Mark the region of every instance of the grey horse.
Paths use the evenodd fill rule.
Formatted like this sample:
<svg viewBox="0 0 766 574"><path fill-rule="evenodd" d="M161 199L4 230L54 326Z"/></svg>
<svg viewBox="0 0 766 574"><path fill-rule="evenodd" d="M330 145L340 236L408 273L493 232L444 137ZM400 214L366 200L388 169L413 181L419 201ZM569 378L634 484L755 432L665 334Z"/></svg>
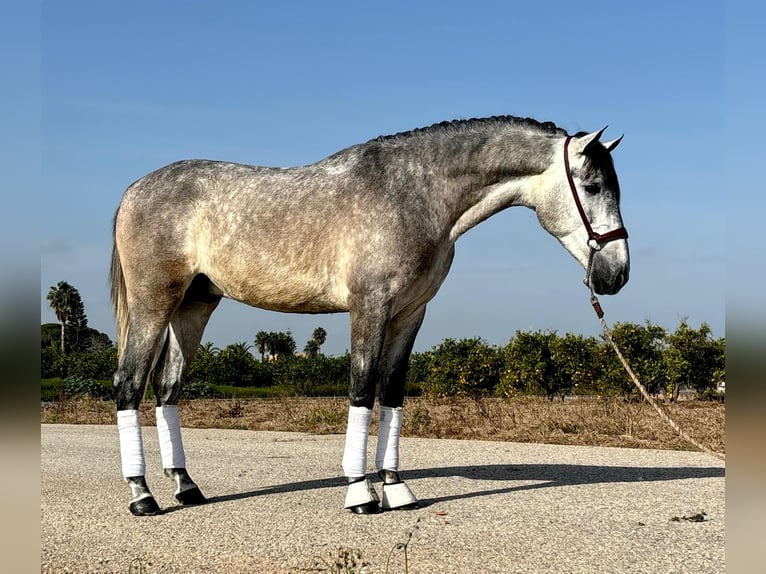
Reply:
<svg viewBox="0 0 766 574"><path fill-rule="evenodd" d="M469 229L507 207L524 206L534 210L542 227L559 241L587 271L588 286L599 294L616 294L629 279L629 252L619 207L619 186L610 153L622 139L600 142L603 130L570 136L552 123L508 116L445 122L351 146L313 164L285 169L205 160L179 161L149 174L127 187L115 217L110 282L119 340L119 360L114 379L123 475L131 488L130 511L137 516L162 512L147 486L138 408L149 380L157 401L157 423L164 473L175 480L177 500L183 504L202 504L206 499L187 473L177 408L184 372L194 356L209 318L223 296L263 309L296 313L349 313L351 330L350 406L342 466L348 480L345 507L359 514L416 505L416 497L399 475L399 440L408 359L427 307L450 270L456 240ZM374 466L382 482L382 499L367 474L367 441L376 391L381 413Z"/></svg>

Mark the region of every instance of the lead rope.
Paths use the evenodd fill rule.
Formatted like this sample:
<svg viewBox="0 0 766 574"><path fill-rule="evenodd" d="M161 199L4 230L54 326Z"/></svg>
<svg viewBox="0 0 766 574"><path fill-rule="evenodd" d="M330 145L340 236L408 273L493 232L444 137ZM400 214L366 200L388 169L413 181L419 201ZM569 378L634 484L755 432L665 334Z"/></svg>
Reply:
<svg viewBox="0 0 766 574"><path fill-rule="evenodd" d="M699 442L682 430L678 425L656 402L650 395L636 376L615 342L611 331L604 318L604 312L591 286L589 281L593 256L598 249L591 247L586 274L584 281L589 290L591 295L590 300L594 310L601 324L606 337L629 376L644 398L653 408L661 418L683 439L700 450L725 462L725 455L714 451Z"/></svg>

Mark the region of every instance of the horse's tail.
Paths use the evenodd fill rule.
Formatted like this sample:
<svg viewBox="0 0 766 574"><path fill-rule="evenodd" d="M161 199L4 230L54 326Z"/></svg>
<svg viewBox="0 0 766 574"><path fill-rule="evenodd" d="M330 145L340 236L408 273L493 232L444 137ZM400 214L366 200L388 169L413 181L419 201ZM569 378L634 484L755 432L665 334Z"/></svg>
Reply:
<svg viewBox="0 0 766 574"><path fill-rule="evenodd" d="M122 357L127 339L129 324L128 320L129 316L127 300L127 291L120 258L116 243L116 237L114 227L113 229L113 245L109 280L112 306L116 321L118 344L118 357ZM116 225L116 215L115 217L115 227Z"/></svg>

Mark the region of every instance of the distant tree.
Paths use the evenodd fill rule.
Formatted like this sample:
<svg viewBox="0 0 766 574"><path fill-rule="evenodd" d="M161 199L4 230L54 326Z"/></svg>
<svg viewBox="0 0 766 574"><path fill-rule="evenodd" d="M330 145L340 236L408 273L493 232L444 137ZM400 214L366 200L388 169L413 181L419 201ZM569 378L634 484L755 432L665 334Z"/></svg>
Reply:
<svg viewBox="0 0 766 574"><path fill-rule="evenodd" d="M568 392L573 391L577 394L589 394L595 392L596 382L600 375L598 360L598 341L593 337L585 337L568 333L563 337L557 337L553 342L553 358L561 372L562 382L560 392Z"/></svg>
<svg viewBox="0 0 766 574"><path fill-rule="evenodd" d="M65 331L67 323L73 315L73 304L75 300L76 289L71 285L65 281L61 281L55 286L51 286L46 298L51 309L52 308L60 324L61 329L60 336L60 350L62 355L65 354ZM77 294L77 300L79 300L79 294Z"/></svg>
<svg viewBox="0 0 766 574"><path fill-rule="evenodd" d="M74 340L74 348L78 349L89 346L89 341L85 340L81 340L81 336L88 328L88 322L83 302L78 291L74 289L72 294L71 309L70 315L68 319L67 324Z"/></svg>
<svg viewBox="0 0 766 574"><path fill-rule="evenodd" d="M106 334L90 328L85 329L87 337L85 345L89 350L96 352L102 351L110 348L115 345Z"/></svg>
<svg viewBox="0 0 766 574"><path fill-rule="evenodd" d="M515 336L504 349L505 365L498 390L502 396L512 396L515 390L532 394L542 393L552 401L557 395L565 395L572 387L573 374L567 374L559 349L559 338L556 332L525 332L517 331Z"/></svg>
<svg viewBox="0 0 766 574"><path fill-rule="evenodd" d="M207 384L214 381L218 366L216 361L221 352L220 348L215 347L212 342L206 342L198 347L197 352L189 365L188 369L185 376L185 381L191 383Z"/></svg>
<svg viewBox="0 0 766 574"><path fill-rule="evenodd" d="M663 362L665 368L666 382L671 391L673 398L677 397L678 389L683 386L694 389L700 396L725 376L725 340L712 338L712 331L708 324L703 322L698 329L692 329L684 318L673 334L667 336L668 347Z"/></svg>
<svg viewBox="0 0 766 574"><path fill-rule="evenodd" d="M60 324L56 323L46 323L41 325L41 348L47 348L60 349Z"/></svg>
<svg viewBox="0 0 766 574"><path fill-rule="evenodd" d="M285 332L280 332L270 333L269 346L271 356L277 359L286 357L290 357L294 355L297 347L294 339L290 331Z"/></svg>
<svg viewBox="0 0 766 574"><path fill-rule="evenodd" d="M671 402L677 401L681 385L684 378L684 371L686 367L685 361L680 350L670 345L663 354L662 359L662 367L664 372L666 396L669 397Z"/></svg>
<svg viewBox="0 0 766 574"><path fill-rule="evenodd" d="M215 347L213 343L208 341L200 345L198 349L198 354L204 357L214 357L220 353L220 348Z"/></svg>
<svg viewBox="0 0 766 574"><path fill-rule="evenodd" d="M225 348L214 358L211 368L206 372L200 369L194 373L196 377L204 373L209 377L209 381L218 384L228 384L238 386L254 386L257 382L256 372L257 361L250 352L251 346L243 342L239 342L230 345Z"/></svg>
<svg viewBox="0 0 766 574"><path fill-rule="evenodd" d="M446 339L428 354L428 361L421 387L424 393L431 396L452 396L459 395L478 396L492 392L498 384L501 364L500 351L479 338L457 340ZM418 370L423 372L422 366L418 365Z"/></svg>
<svg viewBox="0 0 766 574"><path fill-rule="evenodd" d="M321 352L321 346L326 342L327 334L326 330L321 327L317 327L312 334L312 341L316 343L317 353Z"/></svg>
<svg viewBox="0 0 766 574"><path fill-rule="evenodd" d="M225 352L231 356L237 356L239 357L250 356L250 349L252 349L252 346L245 342L237 342L226 346Z"/></svg>
<svg viewBox="0 0 766 574"><path fill-rule="evenodd" d="M319 355L320 346L315 339L310 339L306 344L304 348L304 352L307 357L311 358L315 358Z"/></svg>
<svg viewBox="0 0 766 574"><path fill-rule="evenodd" d="M65 371L68 376L74 375L96 379L111 379L117 367L117 350L115 346L111 346L100 350L82 350L69 353L66 358L65 365Z"/></svg>
<svg viewBox="0 0 766 574"><path fill-rule="evenodd" d="M347 354L339 357L330 357L319 355L313 358L303 357L295 357L289 360L281 360L270 364L274 373L274 382L290 394L301 396L342 396L347 394L350 374L350 358Z"/></svg>
<svg viewBox="0 0 766 574"><path fill-rule="evenodd" d="M719 338L712 341L713 349L713 360L714 364L713 377L713 383L716 384L726 380L726 343L725 338Z"/></svg>
<svg viewBox="0 0 766 574"><path fill-rule="evenodd" d="M431 357L431 351L424 352L413 352L410 357L406 380L406 392L408 396L422 395L422 385L427 378L430 371Z"/></svg>
<svg viewBox="0 0 766 574"><path fill-rule="evenodd" d="M666 331L663 327L654 325L647 321L644 326L632 323L616 323L612 330L613 339L636 375L650 394L656 394L663 388L665 377L663 362L663 357L665 350ZM629 396L636 390L620 361L608 342L605 339L602 345L603 372L601 384L605 392L619 390L624 396Z"/></svg>
<svg viewBox="0 0 766 574"><path fill-rule="evenodd" d="M264 331L258 331L255 336L255 347L261 356L261 362L265 361L265 357L267 353L271 355L271 350L270 346L271 342L271 333Z"/></svg>

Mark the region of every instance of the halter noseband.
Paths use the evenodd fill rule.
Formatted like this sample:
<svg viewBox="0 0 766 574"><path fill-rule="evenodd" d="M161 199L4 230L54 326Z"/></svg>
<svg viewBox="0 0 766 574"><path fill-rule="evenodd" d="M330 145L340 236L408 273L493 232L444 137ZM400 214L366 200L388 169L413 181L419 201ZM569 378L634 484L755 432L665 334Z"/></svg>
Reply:
<svg viewBox="0 0 766 574"><path fill-rule="evenodd" d="M628 232L623 226L602 234L595 232L587 218L577 192L570 168L568 156L568 149L569 143L572 137L568 136L565 140L563 149L564 153L564 162L568 183L580 216L588 234L588 245L591 250L591 259L594 252L601 250L604 244L614 240L628 238Z"/></svg>

